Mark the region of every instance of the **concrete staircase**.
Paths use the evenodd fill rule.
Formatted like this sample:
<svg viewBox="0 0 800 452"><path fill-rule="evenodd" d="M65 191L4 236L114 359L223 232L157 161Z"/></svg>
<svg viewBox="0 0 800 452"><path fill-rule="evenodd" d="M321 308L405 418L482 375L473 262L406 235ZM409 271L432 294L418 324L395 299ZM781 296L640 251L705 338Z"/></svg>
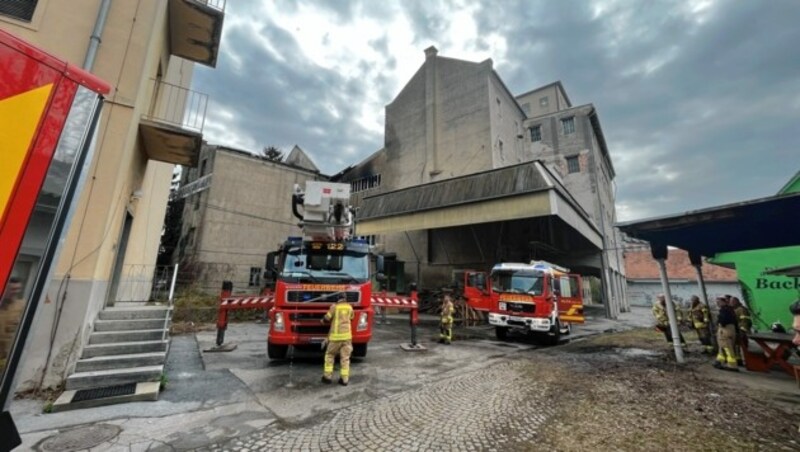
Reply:
<svg viewBox="0 0 800 452"><path fill-rule="evenodd" d="M53 411L58 411L132 401L149 400L157 400L160 380L163 373L169 345L169 329L171 321L172 309L165 306L128 306L107 308L100 312L94 325L94 329L72 374L66 380L65 391L53 405ZM78 401L72 400L83 398L84 394L76 398L77 391L113 387L127 384L136 384L136 391L132 394L106 396Z"/></svg>

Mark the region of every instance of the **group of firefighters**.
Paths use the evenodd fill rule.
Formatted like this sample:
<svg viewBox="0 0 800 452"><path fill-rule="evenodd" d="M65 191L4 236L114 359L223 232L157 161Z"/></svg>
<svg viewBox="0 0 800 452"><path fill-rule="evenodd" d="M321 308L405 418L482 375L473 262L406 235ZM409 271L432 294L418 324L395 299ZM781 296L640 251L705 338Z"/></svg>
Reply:
<svg viewBox="0 0 800 452"><path fill-rule="evenodd" d="M748 337L752 327L752 321L750 312L737 297L727 295L716 299L718 310L716 326L717 352L714 364L715 368L733 371L739 371L738 366L743 364L743 353L747 351ZM697 296L692 296L688 316L687 323L697 334L699 342L704 346L703 353L714 355L714 345L712 340L711 315L706 305L701 302ZM653 306L653 314L656 320L656 329L662 332L668 342L672 343L673 339L668 319L665 296L662 294L657 297L657 301ZM673 307L679 324L684 321L683 312L673 300ZM679 339L682 347L686 347L686 342L679 331Z"/></svg>
<svg viewBox="0 0 800 452"><path fill-rule="evenodd" d="M340 376L338 383L346 387L349 383L350 371L350 359L353 351L351 323L354 317L353 307L342 297L334 305L333 304L320 322L331 324L328 337L323 344L325 352L322 382L326 384L332 384L335 359L339 355L340 365ZM452 343L452 331L455 308L450 295L445 295L443 299L440 323L440 343L447 344Z"/></svg>

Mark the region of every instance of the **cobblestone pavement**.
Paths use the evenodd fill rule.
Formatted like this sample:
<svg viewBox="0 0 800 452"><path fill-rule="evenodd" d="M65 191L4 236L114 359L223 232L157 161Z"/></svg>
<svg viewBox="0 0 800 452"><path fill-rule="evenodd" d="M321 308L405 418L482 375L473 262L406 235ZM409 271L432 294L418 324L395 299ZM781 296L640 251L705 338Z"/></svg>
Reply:
<svg viewBox="0 0 800 452"><path fill-rule="evenodd" d="M520 362L506 362L486 369L440 380L400 394L348 407L315 425L293 428L277 423L245 437L197 450L229 450L233 451L256 450L351 450L418 450L444 451L449 450L517 450L530 448L537 430L554 411L547 404L547 385L532 382L527 371L532 364Z"/></svg>

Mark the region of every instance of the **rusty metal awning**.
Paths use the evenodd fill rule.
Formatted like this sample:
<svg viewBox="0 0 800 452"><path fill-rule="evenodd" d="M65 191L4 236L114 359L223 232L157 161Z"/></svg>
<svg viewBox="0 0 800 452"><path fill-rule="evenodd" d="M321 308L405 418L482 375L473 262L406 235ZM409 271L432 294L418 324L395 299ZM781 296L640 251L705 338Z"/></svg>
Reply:
<svg viewBox="0 0 800 452"><path fill-rule="evenodd" d="M780 195L693 211L675 215L622 223L618 225L621 230L632 237L644 240L656 245L676 247L705 256L713 256L717 253L800 245L800 193Z"/></svg>
<svg viewBox="0 0 800 452"><path fill-rule="evenodd" d="M407 188L364 198L358 217L356 231L357 235L369 235L416 230L433 229L550 216L558 216L596 246L602 249L602 240L599 231L573 198L540 161L521 164Z"/></svg>

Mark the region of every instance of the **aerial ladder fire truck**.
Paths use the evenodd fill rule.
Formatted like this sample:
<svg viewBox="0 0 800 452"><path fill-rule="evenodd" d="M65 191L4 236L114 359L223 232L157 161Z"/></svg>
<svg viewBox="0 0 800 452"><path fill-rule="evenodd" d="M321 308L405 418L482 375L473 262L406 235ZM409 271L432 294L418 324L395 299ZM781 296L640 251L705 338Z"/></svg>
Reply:
<svg viewBox="0 0 800 452"><path fill-rule="evenodd" d="M582 288L580 275L570 273L568 269L545 261L533 261L528 264L522 263L498 263L492 269L487 282L486 273L474 271L465 272L464 295L469 306L480 311L488 312L489 323L495 327L496 335L499 340L506 340L510 331L514 330L538 336L551 345L557 344L562 336L571 332L571 325L584 323Z"/></svg>
<svg viewBox="0 0 800 452"><path fill-rule="evenodd" d="M331 305L343 298L353 306L354 316L352 327L353 357L365 357L373 331L374 307L390 307L410 311L412 326L416 325L418 304L415 290L409 298L373 292L370 270L370 244L354 237L355 213L350 203L350 184L319 181L307 181L304 191L296 184L292 198L292 212L300 221L303 236L287 238L277 251L268 253L266 261L266 279L274 282L274 287L269 287L259 296L231 296L232 286L223 287L217 324L218 330L217 345L222 346L227 325L227 311L235 309L267 309L270 325L267 340L267 354L270 359L285 359L290 346L298 348L319 348L328 335L329 326L321 321ZM383 256L376 256L376 280L383 281Z"/></svg>

